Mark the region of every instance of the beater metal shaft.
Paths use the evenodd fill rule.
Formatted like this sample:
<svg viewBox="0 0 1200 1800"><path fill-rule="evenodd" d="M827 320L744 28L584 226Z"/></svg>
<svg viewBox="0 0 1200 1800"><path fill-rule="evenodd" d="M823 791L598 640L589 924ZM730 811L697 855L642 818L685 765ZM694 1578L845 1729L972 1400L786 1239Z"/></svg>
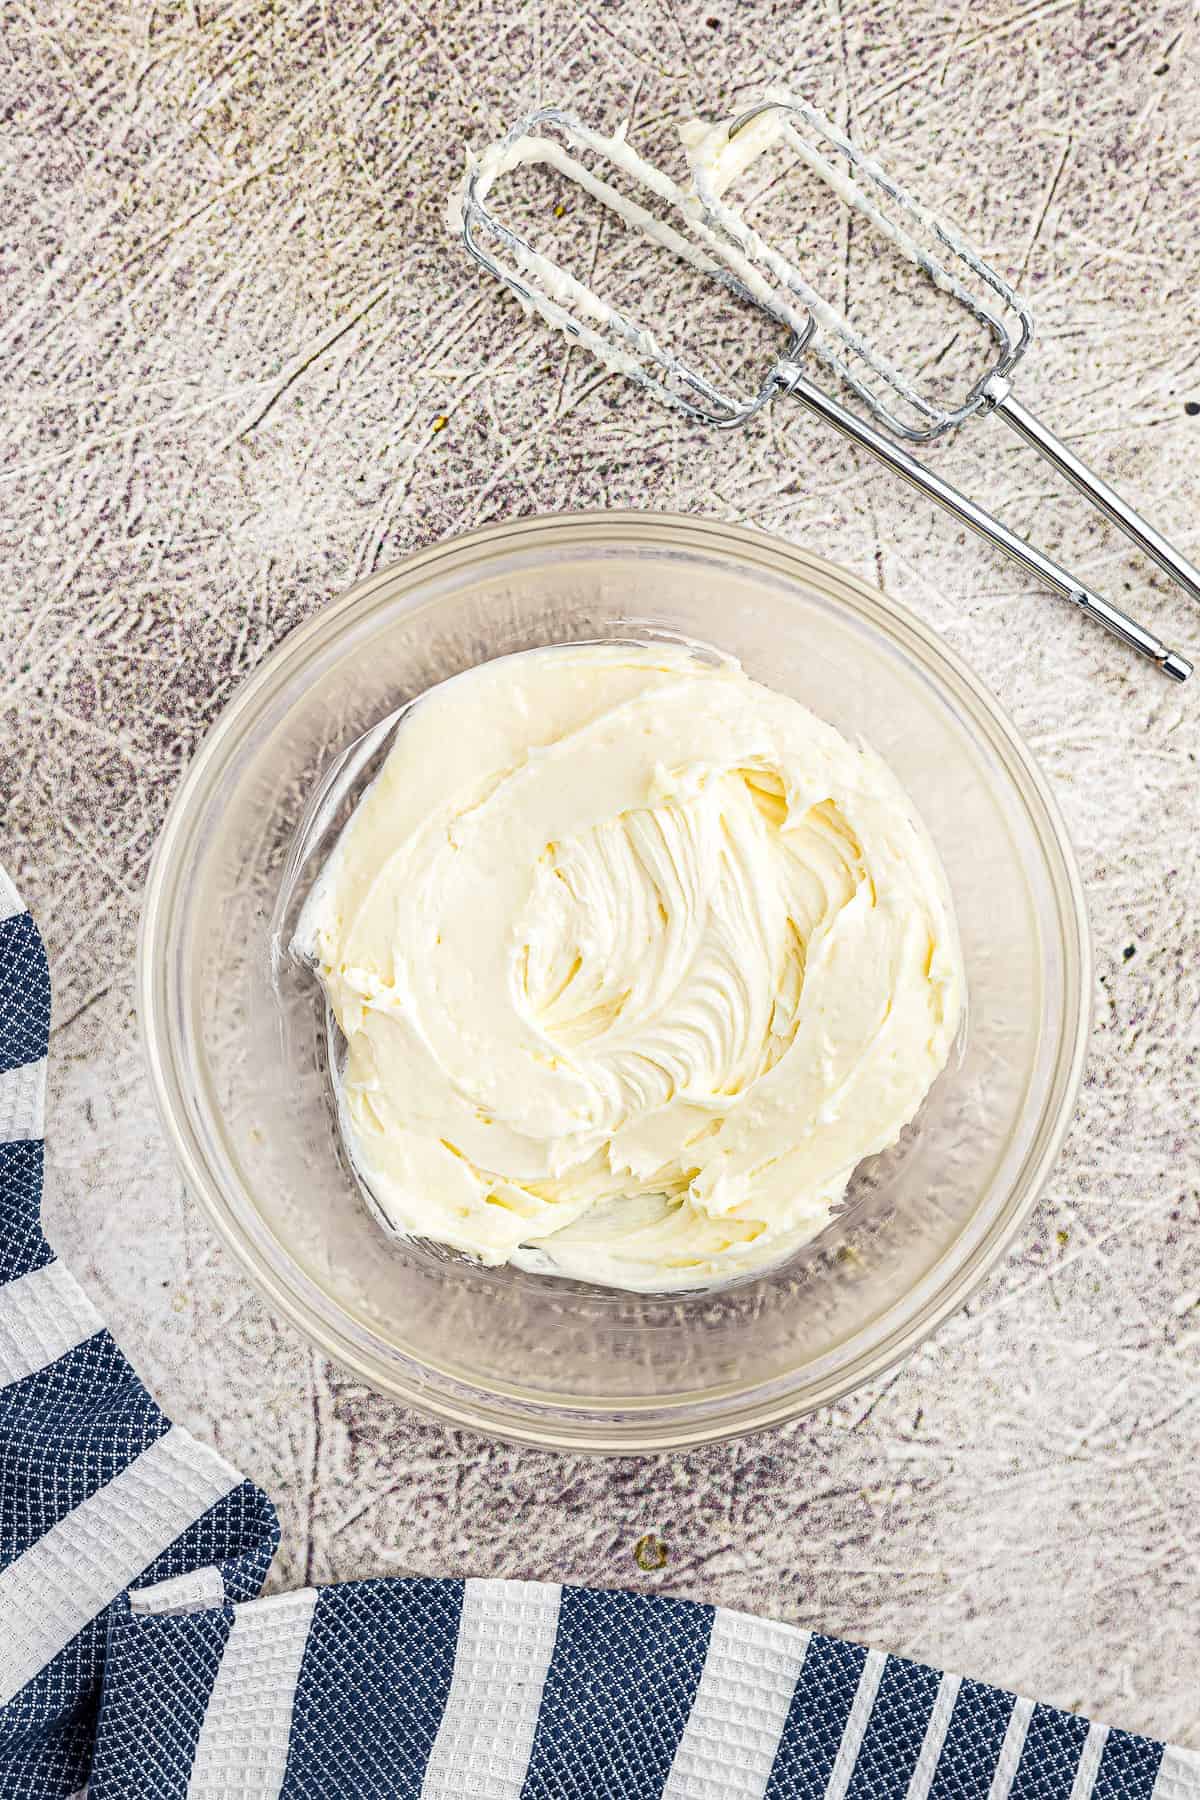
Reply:
<svg viewBox="0 0 1200 1800"><path fill-rule="evenodd" d="M1018 401L1004 377L990 377L982 389L992 411L1029 443L1151 558L1194 599L1200 601L1200 572L1128 503Z"/></svg>
<svg viewBox="0 0 1200 1800"><path fill-rule="evenodd" d="M1193 673L1193 663L1167 647L1159 638L1076 578L1052 558L1016 534L1009 527L888 438L841 405L808 378L798 364L779 363L776 370L783 388L813 413L934 500L1065 599L1071 601L1103 627L1163 670L1172 680L1183 682Z"/></svg>

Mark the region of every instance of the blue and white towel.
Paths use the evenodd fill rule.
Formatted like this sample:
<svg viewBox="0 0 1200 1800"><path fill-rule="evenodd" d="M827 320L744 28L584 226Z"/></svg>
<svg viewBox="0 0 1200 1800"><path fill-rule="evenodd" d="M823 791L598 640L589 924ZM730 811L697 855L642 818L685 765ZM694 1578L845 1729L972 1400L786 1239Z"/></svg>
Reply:
<svg viewBox="0 0 1200 1800"><path fill-rule="evenodd" d="M0 1797L25 1800L189 1800L797 1800L1200 1800L1200 1758L964 1679L820 1635L685 1601L516 1581L377 1580L256 1599L279 1539L270 1501L219 1456L164 1418L41 1233L43 1102L50 990L44 951L32 921L0 870Z"/></svg>

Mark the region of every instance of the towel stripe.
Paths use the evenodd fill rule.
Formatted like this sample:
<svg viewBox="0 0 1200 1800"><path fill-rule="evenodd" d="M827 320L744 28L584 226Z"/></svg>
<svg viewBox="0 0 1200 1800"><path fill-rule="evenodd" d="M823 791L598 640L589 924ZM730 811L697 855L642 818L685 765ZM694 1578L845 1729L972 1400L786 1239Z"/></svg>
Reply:
<svg viewBox="0 0 1200 1800"><path fill-rule="evenodd" d="M175 1616L222 1607L226 1600L225 1582L220 1570L214 1566L206 1566L169 1578L146 1587L133 1590L128 1596L131 1613L136 1616Z"/></svg>
<svg viewBox="0 0 1200 1800"><path fill-rule="evenodd" d="M0 1286L0 1390L41 1371L103 1329L103 1320L61 1262L53 1261Z"/></svg>
<svg viewBox="0 0 1200 1800"><path fill-rule="evenodd" d="M119 1600L111 1611L105 1648L104 1689L91 1772L96 1800L185 1800L205 1715L233 1623L233 1607L219 1606L181 1617L168 1614L135 1614L127 1602Z"/></svg>
<svg viewBox="0 0 1200 1800"><path fill-rule="evenodd" d="M39 1062L46 1055L49 1039L50 1015L50 986L45 951L35 925L27 911L0 919L0 1071L8 1071Z"/></svg>
<svg viewBox="0 0 1200 1800"><path fill-rule="evenodd" d="M1200 1751L1167 1747L1164 1751L1153 1791L1153 1800L1200 1800Z"/></svg>
<svg viewBox="0 0 1200 1800"><path fill-rule="evenodd" d="M1089 1725L1082 1752L1068 1800L1090 1800L1108 1735L1108 1727L1094 1722Z"/></svg>
<svg viewBox="0 0 1200 1800"><path fill-rule="evenodd" d="M24 1481L18 1504L9 1509L0 1541L0 1568L7 1569L114 1481L171 1428L169 1422L138 1381L107 1332L99 1332L39 1371L0 1391L0 1440L8 1457L19 1450ZM163 1568L162 1575L180 1572Z"/></svg>
<svg viewBox="0 0 1200 1800"><path fill-rule="evenodd" d="M847 1793L849 1800L876 1800L881 1790L900 1797L915 1771L926 1736L928 1724L937 1697L939 1682L936 1671L899 1657L886 1657L883 1672L855 1761Z"/></svg>
<svg viewBox="0 0 1200 1800"><path fill-rule="evenodd" d="M94 1492L0 1574L0 1617L5 1621L0 1640L0 1705L6 1704L203 1512L242 1483L242 1477L216 1454L174 1426L103 1487Z"/></svg>
<svg viewBox="0 0 1200 1800"><path fill-rule="evenodd" d="M0 1144L0 1283L6 1282L54 1260L54 1255L41 1230L40 1215L44 1154L43 1143L35 1139Z"/></svg>
<svg viewBox="0 0 1200 1800"><path fill-rule="evenodd" d="M929 1800L962 1800L962 1795L985 1796L993 1778L1014 1707L1013 1695L964 1678L960 1683L929 1791Z"/></svg>
<svg viewBox="0 0 1200 1800"><path fill-rule="evenodd" d="M1068 1779L1073 1780L1089 1730L1087 1721L1076 1715L1069 1715L1038 1703L1031 1713L1021 1758L1011 1790L1012 1800L1044 1800L1048 1770L1052 1771L1065 1789Z"/></svg>
<svg viewBox="0 0 1200 1800"><path fill-rule="evenodd" d="M0 1072L0 1142L15 1142L43 1138L44 1132L47 1058L43 1058Z"/></svg>
<svg viewBox="0 0 1200 1800"><path fill-rule="evenodd" d="M825 1792L825 1800L845 1800L849 1786L873 1709L887 1660L885 1654L872 1649L867 1655L843 1735Z"/></svg>
<svg viewBox="0 0 1200 1800"><path fill-rule="evenodd" d="M916 1766L912 1772L905 1800L927 1800L940 1759L961 1685L961 1677L947 1674L941 1677Z"/></svg>
<svg viewBox="0 0 1200 1800"><path fill-rule="evenodd" d="M811 1639L780 1741L779 1750L766 1793L766 1800L818 1800L824 1795L837 1758L867 1655L863 1648L816 1634Z"/></svg>
<svg viewBox="0 0 1200 1800"><path fill-rule="evenodd" d="M187 1790L188 1800L278 1800L286 1775L295 1695L318 1594L311 1588L234 1606L233 1621L204 1715Z"/></svg>
<svg viewBox="0 0 1200 1800"><path fill-rule="evenodd" d="M1018 1697L1014 1703L986 1800L1008 1800L1022 1754L1034 1703L1023 1697Z"/></svg>
<svg viewBox="0 0 1200 1800"><path fill-rule="evenodd" d="M347 1583L320 1590L293 1710L291 1753L283 1800L363 1800L366 1795L386 1794L388 1800L420 1800L423 1780L451 1688L465 1585L461 1580L381 1579Z"/></svg>
<svg viewBox="0 0 1200 1800"><path fill-rule="evenodd" d="M727 1800L763 1800L797 1681L802 1668L810 1634L799 1629L718 1608L697 1692L663 1792L663 1800L691 1800L709 1790L718 1778ZM730 1746L736 1745L736 1759L730 1759Z"/></svg>
<svg viewBox="0 0 1200 1800"><path fill-rule="evenodd" d="M567 1588L562 1591L557 1642L546 1683L522 1800L561 1800L564 1795L620 1794L621 1800L659 1800L696 1696L712 1630L714 1609L688 1602L665 1603L648 1595Z"/></svg>
<svg viewBox="0 0 1200 1800"><path fill-rule="evenodd" d="M25 911L26 909L4 868L0 865L0 923Z"/></svg>
<svg viewBox="0 0 1200 1800"><path fill-rule="evenodd" d="M561 1591L559 1584L472 1579L466 1582L451 1687L421 1788L422 1800L459 1800L464 1794L485 1793L489 1800L518 1800L528 1769L545 1682L557 1636Z"/></svg>
<svg viewBox="0 0 1200 1800"><path fill-rule="evenodd" d="M1163 1746L1144 1737L1111 1729L1107 1735L1092 1795L1092 1800L1151 1800L1163 1755Z"/></svg>

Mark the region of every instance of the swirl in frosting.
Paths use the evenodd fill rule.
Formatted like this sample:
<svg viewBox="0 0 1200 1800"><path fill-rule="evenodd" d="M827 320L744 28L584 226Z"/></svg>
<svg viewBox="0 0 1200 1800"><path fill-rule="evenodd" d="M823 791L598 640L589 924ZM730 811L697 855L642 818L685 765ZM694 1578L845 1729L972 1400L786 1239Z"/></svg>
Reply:
<svg viewBox="0 0 1200 1800"><path fill-rule="evenodd" d="M823 1229L861 1159L894 1143L947 1061L963 1007L964 974L947 886L931 841L889 768L796 702L681 644L557 646L495 660L432 689L403 715L381 771L356 808L307 901L296 944L313 961L346 1044L337 1077L342 1128L357 1171L385 1217L400 1233L446 1243L484 1260L649 1292L702 1287L775 1263Z"/></svg>

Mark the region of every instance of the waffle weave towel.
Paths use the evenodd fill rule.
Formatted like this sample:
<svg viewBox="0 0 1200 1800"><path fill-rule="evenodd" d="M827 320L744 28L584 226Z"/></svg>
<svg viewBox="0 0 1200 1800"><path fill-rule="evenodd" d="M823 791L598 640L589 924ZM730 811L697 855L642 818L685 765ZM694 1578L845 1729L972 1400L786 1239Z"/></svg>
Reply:
<svg viewBox="0 0 1200 1800"><path fill-rule="evenodd" d="M1200 1758L973 1682L824 1636L685 1601L518 1581L368 1580L257 1599L279 1537L271 1502L221 1458L163 1416L40 1231L44 1089L50 1001L46 958L33 922L0 869L0 1798L18 1800L178 1800L786 1800L1200 1800Z"/></svg>

